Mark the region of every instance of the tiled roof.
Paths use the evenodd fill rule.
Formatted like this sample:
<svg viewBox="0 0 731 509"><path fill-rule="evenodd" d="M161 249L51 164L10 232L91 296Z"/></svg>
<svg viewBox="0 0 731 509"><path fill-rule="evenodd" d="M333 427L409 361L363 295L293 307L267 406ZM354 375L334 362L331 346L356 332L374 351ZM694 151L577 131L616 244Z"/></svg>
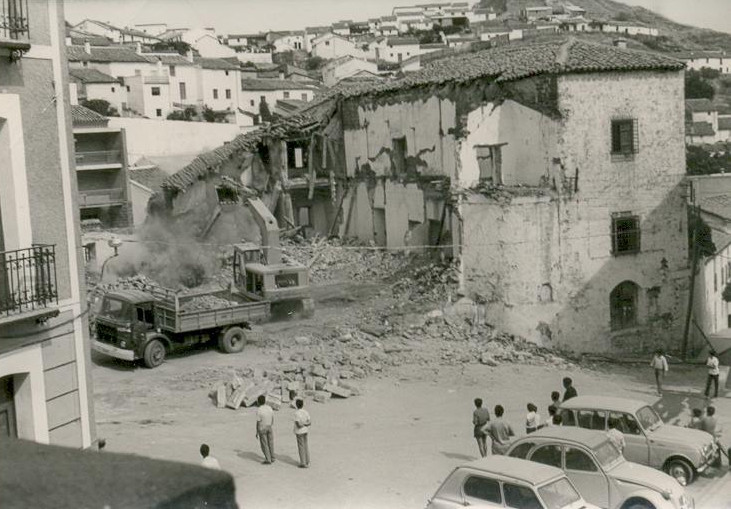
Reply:
<svg viewBox="0 0 731 509"><path fill-rule="evenodd" d="M701 197L700 202L700 206L703 210L727 219L731 220L731 197L724 194Z"/></svg>
<svg viewBox="0 0 731 509"><path fill-rule="evenodd" d="M186 65L190 66L195 65L185 57L177 53L143 53L143 57L145 57L148 61L152 63L156 63L160 61L165 65L176 65L181 66Z"/></svg>
<svg viewBox="0 0 731 509"><path fill-rule="evenodd" d="M150 189L154 192L160 191L163 182L168 176L165 172L155 165L156 166L141 168L129 168L129 178L134 181Z"/></svg>
<svg viewBox="0 0 731 509"><path fill-rule="evenodd" d="M397 37L395 38L391 38L387 39L387 45L391 46L404 45L419 45L419 40L415 38L409 38L405 37L401 38Z"/></svg>
<svg viewBox="0 0 731 509"><path fill-rule="evenodd" d="M686 109L693 112L709 112L716 111L717 108L714 106L711 100L704 98L698 99L686 99L685 102Z"/></svg>
<svg viewBox="0 0 731 509"><path fill-rule="evenodd" d="M420 49L443 49L448 48L446 47L448 46L443 43L425 43L419 45Z"/></svg>
<svg viewBox="0 0 731 509"><path fill-rule="evenodd" d="M118 83L121 81L114 77L108 75L96 69L90 68L73 68L68 70L71 78L82 83Z"/></svg>
<svg viewBox="0 0 731 509"><path fill-rule="evenodd" d="M194 57L194 63L200 65L203 69L214 70L238 70L239 66L228 61L220 58L210 58Z"/></svg>
<svg viewBox="0 0 731 509"><path fill-rule="evenodd" d="M90 53L86 53L84 46L77 46L73 45L66 47L66 51L67 57L70 62L82 62L86 61L93 62L137 62L148 63L146 58L137 54L135 50L122 46L106 46L102 47L92 46L90 49Z"/></svg>
<svg viewBox="0 0 731 509"><path fill-rule="evenodd" d="M72 126L106 126L108 123L108 119L102 115L90 109L80 105L71 105Z"/></svg>
<svg viewBox="0 0 731 509"><path fill-rule="evenodd" d="M144 32L132 29L126 28L122 28L111 25L107 23L96 20L87 19L86 21L97 24L109 30L117 31L123 34L140 37L148 38L153 39L157 39L157 37L151 35Z"/></svg>
<svg viewBox="0 0 731 509"><path fill-rule="evenodd" d="M673 55L677 58L685 60L688 59L711 58L725 58L726 56L725 51L711 50L694 50L688 51L674 53Z"/></svg>
<svg viewBox="0 0 731 509"><path fill-rule="evenodd" d="M276 90L312 90L318 88L311 84L303 81L272 79L241 79L241 90L271 91Z"/></svg>
<svg viewBox="0 0 731 509"><path fill-rule="evenodd" d="M693 122L687 126L687 134L694 136L714 136L715 134L712 124L708 122Z"/></svg>
<svg viewBox="0 0 731 509"><path fill-rule="evenodd" d="M718 121L718 130L731 130L731 118L726 117L728 118L719 118Z"/></svg>

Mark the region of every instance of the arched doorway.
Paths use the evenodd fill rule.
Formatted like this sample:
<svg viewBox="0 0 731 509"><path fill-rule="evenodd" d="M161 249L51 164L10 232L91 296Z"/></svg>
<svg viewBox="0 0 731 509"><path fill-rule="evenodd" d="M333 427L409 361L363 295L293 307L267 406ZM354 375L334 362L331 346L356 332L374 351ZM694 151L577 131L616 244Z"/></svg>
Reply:
<svg viewBox="0 0 731 509"><path fill-rule="evenodd" d="M638 304L639 286L631 281L624 281L616 286L610 294L610 308L611 330L619 330L636 326L638 315Z"/></svg>

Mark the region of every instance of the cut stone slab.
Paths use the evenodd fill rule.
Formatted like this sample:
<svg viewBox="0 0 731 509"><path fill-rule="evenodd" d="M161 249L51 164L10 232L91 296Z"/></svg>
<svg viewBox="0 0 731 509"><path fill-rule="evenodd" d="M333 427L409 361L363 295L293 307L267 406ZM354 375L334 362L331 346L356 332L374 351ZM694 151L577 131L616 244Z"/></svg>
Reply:
<svg viewBox="0 0 731 509"><path fill-rule="evenodd" d="M351 396L351 391L341 386L330 384L326 384L322 390L329 392L333 396L341 398L347 398Z"/></svg>
<svg viewBox="0 0 731 509"><path fill-rule="evenodd" d="M314 395L314 401L322 403L324 403L331 398L331 393L324 391L316 391Z"/></svg>
<svg viewBox="0 0 731 509"><path fill-rule="evenodd" d="M223 385L219 385L216 390L216 400L217 408L225 408L228 397L227 396L227 388L225 384Z"/></svg>

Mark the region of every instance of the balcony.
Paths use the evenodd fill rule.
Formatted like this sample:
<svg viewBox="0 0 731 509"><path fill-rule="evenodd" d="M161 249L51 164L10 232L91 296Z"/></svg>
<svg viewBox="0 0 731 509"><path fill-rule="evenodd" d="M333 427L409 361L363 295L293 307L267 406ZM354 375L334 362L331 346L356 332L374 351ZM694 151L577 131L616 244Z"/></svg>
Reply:
<svg viewBox="0 0 731 509"><path fill-rule="evenodd" d="M20 58L22 54L30 49L29 34L28 4L27 0L0 0L0 50L10 56L11 60L16 60Z"/></svg>
<svg viewBox="0 0 731 509"><path fill-rule="evenodd" d="M29 314L41 314L58 301L56 280L55 245L36 245L32 248L10 251L0 251L0 324Z"/></svg>
<svg viewBox="0 0 731 509"><path fill-rule="evenodd" d="M105 151L76 151L76 166L77 170L121 168L123 163L122 153L121 150L109 150Z"/></svg>
<svg viewBox="0 0 731 509"><path fill-rule="evenodd" d="M123 188L117 188L113 189L105 189L83 190L79 190L79 206L84 208L110 206L117 205L121 205L125 203L125 193Z"/></svg>

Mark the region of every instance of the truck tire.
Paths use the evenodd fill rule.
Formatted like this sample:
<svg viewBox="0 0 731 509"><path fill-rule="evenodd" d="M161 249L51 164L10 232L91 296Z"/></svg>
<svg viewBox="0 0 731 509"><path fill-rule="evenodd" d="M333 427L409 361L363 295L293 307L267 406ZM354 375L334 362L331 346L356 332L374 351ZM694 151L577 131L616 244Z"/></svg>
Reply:
<svg viewBox="0 0 731 509"><path fill-rule="evenodd" d="M143 358L145 366L151 369L158 367L165 361L166 351L165 346L161 340L153 339L146 345Z"/></svg>
<svg viewBox="0 0 731 509"><path fill-rule="evenodd" d="M246 342L246 334L243 328L237 326L233 326L225 330L220 333L218 343L220 350L226 353L236 353L240 352L244 349Z"/></svg>

